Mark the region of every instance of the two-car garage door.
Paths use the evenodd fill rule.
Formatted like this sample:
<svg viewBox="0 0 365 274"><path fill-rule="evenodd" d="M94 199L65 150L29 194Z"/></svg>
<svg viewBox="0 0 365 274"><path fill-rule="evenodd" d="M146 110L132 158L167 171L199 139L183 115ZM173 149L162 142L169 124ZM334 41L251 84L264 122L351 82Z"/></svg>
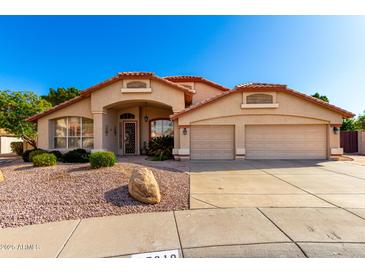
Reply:
<svg viewBox="0 0 365 274"><path fill-rule="evenodd" d="M246 159L326 159L327 155L327 137L325 125L247 125L245 128L245 139ZM234 140L234 126L224 125L213 125L209 126L191 126L191 159L234 159L234 153L235 149Z"/></svg>
<svg viewBox="0 0 365 274"><path fill-rule="evenodd" d="M253 125L251 126L246 126L246 158L249 159L326 159L327 155L327 141L326 126L322 125Z"/></svg>

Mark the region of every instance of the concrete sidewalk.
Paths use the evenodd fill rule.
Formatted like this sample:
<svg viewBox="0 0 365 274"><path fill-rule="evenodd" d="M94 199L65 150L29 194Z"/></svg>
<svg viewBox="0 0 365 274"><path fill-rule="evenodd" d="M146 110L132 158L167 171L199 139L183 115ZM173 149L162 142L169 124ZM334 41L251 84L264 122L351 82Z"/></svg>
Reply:
<svg viewBox="0 0 365 274"><path fill-rule="evenodd" d="M133 254L169 250L179 250L180 257L361 257L365 257L365 209L359 209L351 211L338 208L228 208L224 209L201 209L171 212L166 212L139 214L134 214L58 222L14 228L0 229L0 257L129 257Z"/></svg>

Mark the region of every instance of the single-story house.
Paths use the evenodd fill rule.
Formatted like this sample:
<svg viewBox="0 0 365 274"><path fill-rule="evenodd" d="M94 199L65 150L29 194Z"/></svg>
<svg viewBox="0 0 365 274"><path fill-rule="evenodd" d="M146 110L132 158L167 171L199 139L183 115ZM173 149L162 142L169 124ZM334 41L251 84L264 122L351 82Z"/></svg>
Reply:
<svg viewBox="0 0 365 274"><path fill-rule="evenodd" d="M29 118L28 121L37 122L39 135L38 147L49 150L68 150L76 148L112 151L119 155L136 155L143 154L145 145L151 138L164 135L174 135L174 147L173 152L175 159L323 159L342 154L339 131L343 118L353 118L354 114L338 107L289 88L285 85L260 83L242 84L230 89L201 77L185 76L160 77L150 72L124 72L82 91L79 96Z"/></svg>

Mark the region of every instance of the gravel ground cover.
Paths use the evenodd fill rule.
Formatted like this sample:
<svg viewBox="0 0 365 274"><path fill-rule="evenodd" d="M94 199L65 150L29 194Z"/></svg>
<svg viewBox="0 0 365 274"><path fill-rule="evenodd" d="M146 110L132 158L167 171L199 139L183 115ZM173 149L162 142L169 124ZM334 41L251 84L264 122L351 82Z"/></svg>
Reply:
<svg viewBox="0 0 365 274"><path fill-rule="evenodd" d="M0 228L11 227L64 220L144 212L178 210L188 209L189 185L189 175L181 170L161 166L155 167L148 166L153 172L160 185L162 197L161 203L154 205L147 205L134 200L128 195L128 180L134 168L144 164L126 162L118 163L113 167L94 170L90 168L88 163L84 164L68 164L60 163L53 167L37 167L19 161L0 166L6 180L0 184Z"/></svg>

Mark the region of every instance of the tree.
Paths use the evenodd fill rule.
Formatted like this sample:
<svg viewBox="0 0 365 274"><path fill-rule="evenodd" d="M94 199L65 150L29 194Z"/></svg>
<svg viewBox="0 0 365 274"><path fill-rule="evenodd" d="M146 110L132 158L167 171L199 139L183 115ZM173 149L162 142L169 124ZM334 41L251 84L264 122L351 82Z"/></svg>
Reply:
<svg viewBox="0 0 365 274"><path fill-rule="evenodd" d="M363 114L360 114L357 119L358 129L365 130L365 112L364 110Z"/></svg>
<svg viewBox="0 0 365 274"><path fill-rule="evenodd" d="M357 118L344 119L341 128L342 131L352 131L361 130L365 130L365 110L362 115L361 113Z"/></svg>
<svg viewBox="0 0 365 274"><path fill-rule="evenodd" d="M42 99L46 100L54 106L64 102L65 101L69 100L79 95L79 89L78 89L74 87L66 88L61 88L63 87L55 89L50 87L48 95L42 96Z"/></svg>
<svg viewBox="0 0 365 274"><path fill-rule="evenodd" d="M327 96L324 95L320 95L317 91L316 93L311 96L314 97L326 102L329 102L329 100Z"/></svg>
<svg viewBox="0 0 365 274"><path fill-rule="evenodd" d="M344 119L342 125L340 129L342 130L340 131L353 131L358 130L358 123L356 119L354 118L350 118L348 119Z"/></svg>
<svg viewBox="0 0 365 274"><path fill-rule="evenodd" d="M48 109L51 107L51 104L34 93L33 92L29 92L11 91L7 90L1 91L0 89L0 127L13 134L21 138L26 142L36 148L36 135L37 137L36 125L35 123L27 122L26 119L31 116Z"/></svg>

